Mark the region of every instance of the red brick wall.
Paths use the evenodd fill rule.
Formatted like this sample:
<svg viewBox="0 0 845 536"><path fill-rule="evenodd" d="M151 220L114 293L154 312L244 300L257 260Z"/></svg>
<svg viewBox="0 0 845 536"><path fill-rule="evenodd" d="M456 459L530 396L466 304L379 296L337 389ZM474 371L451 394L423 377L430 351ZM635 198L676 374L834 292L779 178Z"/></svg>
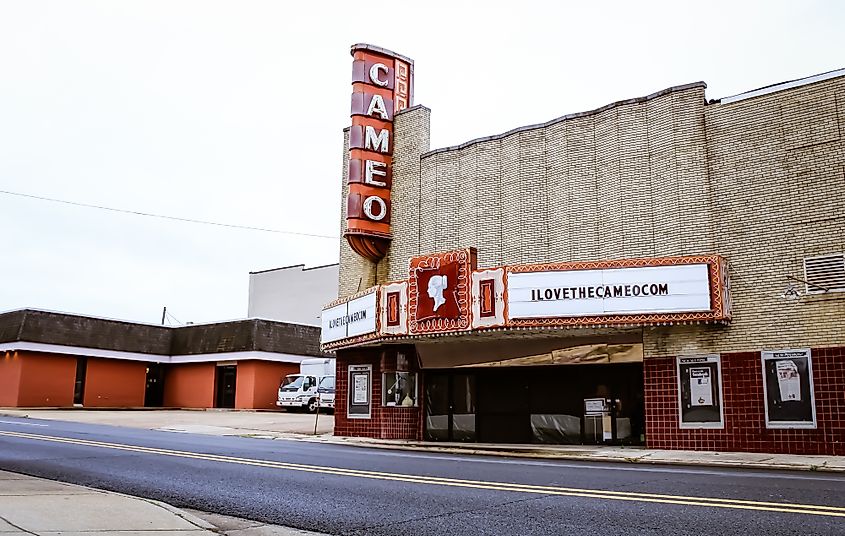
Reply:
<svg viewBox="0 0 845 536"><path fill-rule="evenodd" d="M646 423L646 441L649 448L700 450L768 452L775 453L845 455L845 347L812 350L812 361L817 423L817 429L799 430L766 429L765 422L763 384L760 352L754 352L721 354L721 361L724 401L725 428L720 430L683 430L679 427L676 358L646 358L644 362Z"/></svg>
<svg viewBox="0 0 845 536"><path fill-rule="evenodd" d="M385 357L380 349L369 351L337 351L336 397L335 402L335 435L341 436L370 437L384 439L405 439L420 440L422 436L422 411L423 387L420 374L418 374L418 407L387 407L382 405L382 373L388 369L384 368ZM350 364L372 364L372 388L371 392L372 410L370 419L347 419L348 387L348 368ZM394 371L395 367L387 367Z"/></svg>

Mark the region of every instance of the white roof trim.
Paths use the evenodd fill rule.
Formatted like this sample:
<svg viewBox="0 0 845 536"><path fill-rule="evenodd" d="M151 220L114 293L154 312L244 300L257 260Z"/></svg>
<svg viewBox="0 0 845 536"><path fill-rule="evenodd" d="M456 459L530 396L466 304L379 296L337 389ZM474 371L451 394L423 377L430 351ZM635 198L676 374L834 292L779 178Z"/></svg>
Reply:
<svg viewBox="0 0 845 536"><path fill-rule="evenodd" d="M810 84L842 76L845 76L845 68L836 70L800 79L777 84L720 99L720 104L727 104L755 97Z"/></svg>
<svg viewBox="0 0 845 536"><path fill-rule="evenodd" d="M299 363L304 359L316 357L312 356L258 351L233 352L170 356L166 355L137 353L81 347L48 344L21 341L8 343L0 343L0 352L15 351L29 351L69 355L161 363L169 363L173 364L186 363L229 361L256 360L291 363Z"/></svg>

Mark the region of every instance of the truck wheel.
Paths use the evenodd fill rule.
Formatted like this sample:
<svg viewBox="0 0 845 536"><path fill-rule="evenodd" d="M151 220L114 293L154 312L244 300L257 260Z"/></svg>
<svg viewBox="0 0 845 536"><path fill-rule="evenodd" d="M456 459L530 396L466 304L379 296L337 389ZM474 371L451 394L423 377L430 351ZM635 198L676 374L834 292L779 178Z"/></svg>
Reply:
<svg viewBox="0 0 845 536"><path fill-rule="evenodd" d="M318 407L317 400L313 398L309 400L307 407L307 412L312 414L317 412L318 411Z"/></svg>

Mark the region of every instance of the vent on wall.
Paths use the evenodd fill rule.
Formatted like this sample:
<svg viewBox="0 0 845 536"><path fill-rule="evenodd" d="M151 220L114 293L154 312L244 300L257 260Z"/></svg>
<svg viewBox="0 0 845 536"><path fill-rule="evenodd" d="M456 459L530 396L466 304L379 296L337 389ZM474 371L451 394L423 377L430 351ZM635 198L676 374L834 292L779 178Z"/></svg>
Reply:
<svg viewBox="0 0 845 536"><path fill-rule="evenodd" d="M830 291L841 292L845 292L845 254L833 254L823 256L807 258L804 259L806 293L822 293Z"/></svg>

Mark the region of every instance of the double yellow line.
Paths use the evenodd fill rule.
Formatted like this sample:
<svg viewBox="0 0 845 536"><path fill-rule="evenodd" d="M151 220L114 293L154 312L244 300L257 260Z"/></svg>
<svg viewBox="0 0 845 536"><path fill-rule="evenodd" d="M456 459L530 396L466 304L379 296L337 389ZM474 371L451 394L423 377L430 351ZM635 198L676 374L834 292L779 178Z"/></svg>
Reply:
<svg viewBox="0 0 845 536"><path fill-rule="evenodd" d="M775 512L836 517L845 517L845 508L819 505L796 504L716 498L576 488L458 479L351 469L226 456L95 441L7 431L0 431L0 436L111 449L132 452L270 468L360 478L445 486L558 496L653 503Z"/></svg>

